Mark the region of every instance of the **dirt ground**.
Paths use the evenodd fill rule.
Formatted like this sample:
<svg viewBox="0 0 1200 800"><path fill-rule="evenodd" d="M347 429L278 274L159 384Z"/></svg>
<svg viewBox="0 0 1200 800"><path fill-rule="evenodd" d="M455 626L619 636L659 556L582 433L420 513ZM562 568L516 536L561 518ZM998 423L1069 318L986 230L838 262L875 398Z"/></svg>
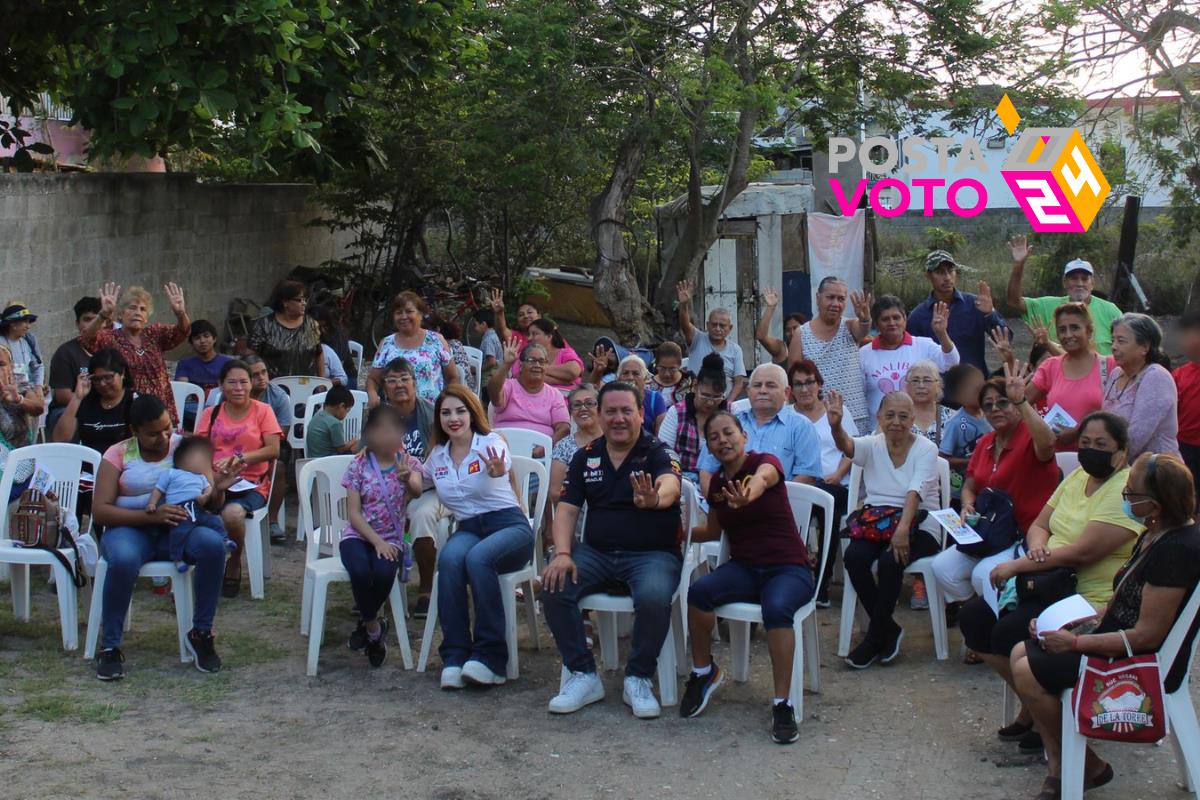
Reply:
<svg viewBox="0 0 1200 800"><path fill-rule="evenodd" d="M982 666L965 667L958 657L958 635L952 632L950 661L934 661L927 612L900 611L907 633L902 657L893 665L856 673L834 656L838 607L820 612L822 693L807 693L800 741L789 748L772 744L768 736L770 686L765 640L755 638L750 683L723 685L702 717L683 721L672 707L658 721L636 721L620 701L620 674L606 674L607 701L565 718L548 715L545 704L557 688L559 661L544 626L536 653L522 628L520 680L495 689L449 693L438 690L436 653L426 674L404 671L396 647L377 671L344 645L352 624L350 595L343 584L332 596L318 678L304 676L306 641L297 631L303 550L293 543L273 549L276 567L264 600L222 600L217 616L217 644L226 668L210 676L178 662L172 605L143 587L135 595L133 629L125 639L127 678L116 684L99 683L89 662L61 651L54 597L45 583L37 582L32 623L15 622L5 596L0 618L0 763L4 765L4 798L188 798L202 794L226 798L409 797L422 798L529 798L754 797L987 799L1033 797L1044 773L1039 763L994 738L1002 707L998 681ZM1100 750L1115 766L1118 780L1090 796L1102 798L1182 798L1171 747L1106 745ZM422 624L409 621L414 651ZM717 645L717 662L728 664L727 646Z"/></svg>

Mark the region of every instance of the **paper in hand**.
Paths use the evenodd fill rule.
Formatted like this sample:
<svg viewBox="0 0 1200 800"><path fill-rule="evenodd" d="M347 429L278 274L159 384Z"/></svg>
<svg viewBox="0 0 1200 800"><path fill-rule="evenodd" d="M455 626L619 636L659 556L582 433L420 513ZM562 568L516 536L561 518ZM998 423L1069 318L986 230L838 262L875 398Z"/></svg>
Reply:
<svg viewBox="0 0 1200 800"><path fill-rule="evenodd" d="M1046 414L1044 418L1046 422L1056 435L1061 433L1066 430L1076 427L1078 423L1061 405L1056 403Z"/></svg>
<svg viewBox="0 0 1200 800"><path fill-rule="evenodd" d="M1050 632L1073 626L1086 620L1094 618L1097 614L1095 609L1086 598L1079 594L1075 594L1053 604L1043 611L1037 618L1036 631L1038 638L1042 638Z"/></svg>
<svg viewBox="0 0 1200 800"><path fill-rule="evenodd" d="M928 512L949 534L957 544L964 545L979 543L983 541L977 532L965 523L956 511L950 508Z"/></svg>

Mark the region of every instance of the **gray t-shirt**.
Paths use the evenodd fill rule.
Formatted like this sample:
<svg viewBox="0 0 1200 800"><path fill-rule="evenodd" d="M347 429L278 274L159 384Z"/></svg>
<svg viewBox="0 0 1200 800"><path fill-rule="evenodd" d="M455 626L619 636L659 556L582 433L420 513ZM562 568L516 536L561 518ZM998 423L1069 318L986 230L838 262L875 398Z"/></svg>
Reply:
<svg viewBox="0 0 1200 800"><path fill-rule="evenodd" d="M735 341L727 339L722 349L718 350L714 347L706 331L697 327L689 347L688 357L690 370L694 373L698 373L703 358L709 354L715 352L720 355L724 363L727 384L726 395L732 390L734 377L739 375L745 377L746 371L742 349Z"/></svg>

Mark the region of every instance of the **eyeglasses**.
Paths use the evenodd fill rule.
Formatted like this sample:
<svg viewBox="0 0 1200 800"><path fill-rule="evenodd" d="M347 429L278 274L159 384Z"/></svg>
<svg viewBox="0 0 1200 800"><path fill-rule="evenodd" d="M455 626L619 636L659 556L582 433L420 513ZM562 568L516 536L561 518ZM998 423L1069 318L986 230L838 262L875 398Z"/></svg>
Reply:
<svg viewBox="0 0 1200 800"><path fill-rule="evenodd" d="M523 358L522 361L527 364L539 366L545 366L549 363L548 359L542 358Z"/></svg>
<svg viewBox="0 0 1200 800"><path fill-rule="evenodd" d="M1000 410L1004 410L1008 408L1013 404L1007 398L1002 398L992 402L985 402L981 404L981 408L985 411Z"/></svg>
<svg viewBox="0 0 1200 800"><path fill-rule="evenodd" d="M818 384L817 379L809 379L805 380L796 381L792 383L793 388L807 388Z"/></svg>
<svg viewBox="0 0 1200 800"><path fill-rule="evenodd" d="M99 383L103 384L110 383L116 380L117 376L115 373L99 374L92 373L88 376L93 383Z"/></svg>
<svg viewBox="0 0 1200 800"><path fill-rule="evenodd" d="M413 383L413 378L410 376L405 376L401 377L386 378L383 383L388 386L396 386L404 384L409 384Z"/></svg>
<svg viewBox="0 0 1200 800"><path fill-rule="evenodd" d="M598 407L597 401L593 400L586 400L584 401L575 401L570 404L570 410L575 411L586 409L594 409Z"/></svg>
<svg viewBox="0 0 1200 800"><path fill-rule="evenodd" d="M704 393L697 393L698 398L709 402L718 403L724 399L724 395L719 395Z"/></svg>
<svg viewBox="0 0 1200 800"><path fill-rule="evenodd" d="M1154 499L1154 495L1148 494L1146 493L1132 492L1127 489L1122 489L1121 495L1124 500L1130 500L1130 498L1138 497Z"/></svg>
<svg viewBox="0 0 1200 800"><path fill-rule="evenodd" d="M916 377L907 379L907 383L911 385L921 386L928 385L932 385L936 383L936 379L928 377Z"/></svg>

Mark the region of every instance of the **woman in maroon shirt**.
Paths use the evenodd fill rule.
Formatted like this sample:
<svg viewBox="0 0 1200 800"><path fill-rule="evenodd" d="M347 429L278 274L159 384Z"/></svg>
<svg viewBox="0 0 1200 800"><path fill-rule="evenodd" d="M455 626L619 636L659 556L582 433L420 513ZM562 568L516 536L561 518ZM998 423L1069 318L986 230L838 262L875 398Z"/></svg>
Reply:
<svg viewBox="0 0 1200 800"><path fill-rule="evenodd" d="M796 611L812 600L816 588L808 552L795 524L787 494L782 466L774 455L745 451L746 436L738 420L728 411L714 412L703 426L708 449L722 466L710 482L707 498L711 508L705 526L694 529L692 542L718 539L724 529L730 549L730 560L692 585L688 593L688 612L694 664L680 708L681 717L694 717L703 711L712 693L723 679L723 673L710 657L715 606L733 602L760 603L768 641L775 690L772 736L777 743L792 743L799 737L794 712L789 699L794 646L793 618Z"/></svg>
<svg viewBox="0 0 1200 800"><path fill-rule="evenodd" d="M993 431L981 437L968 464L962 492L962 512L964 517L974 512L974 504L979 494L989 488L1005 492L1013 502L1014 517L1022 534L1029 529L1059 483L1059 474L1055 456L1056 435L1025 397L1025 385L1018 368L1008 379L996 377L986 382L979 392L979 402ZM991 570L997 563L1012 559L1012 547L980 559L968 556L956 547L951 547L936 555L933 562L934 575L947 602L965 601L981 591L988 581Z"/></svg>

